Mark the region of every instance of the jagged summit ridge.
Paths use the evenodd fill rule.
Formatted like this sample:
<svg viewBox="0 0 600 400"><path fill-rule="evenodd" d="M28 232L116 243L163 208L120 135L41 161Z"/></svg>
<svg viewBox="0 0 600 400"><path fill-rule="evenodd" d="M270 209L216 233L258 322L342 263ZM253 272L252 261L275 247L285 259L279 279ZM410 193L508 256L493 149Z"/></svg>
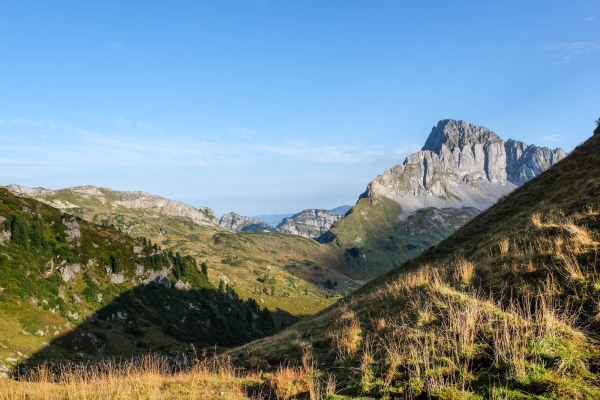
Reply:
<svg viewBox="0 0 600 400"><path fill-rule="evenodd" d="M268 230L275 230L272 226L265 222L259 219L255 218L248 217L237 214L235 212L231 212L228 214L224 214L221 218L219 222L222 227L231 231L236 232L245 231Z"/></svg>
<svg viewBox="0 0 600 400"><path fill-rule="evenodd" d="M446 119L439 122L432 130L421 151L429 150L441 156L442 146L463 148L479 144L483 144L497 142L502 140L496 134L485 127L473 125L465 121L459 120Z"/></svg>
<svg viewBox="0 0 600 400"><path fill-rule="evenodd" d="M432 130L422 150L407 157L403 164L389 168L369 184L367 190L361 197L383 196L394 199L403 206L406 213L425 207L472 207L482 210L493 204L496 200L537 175L565 157L567 152L559 148L554 150L543 147L539 147L510 139L506 142L488 128L474 125L467 122L448 119L440 121Z"/></svg>

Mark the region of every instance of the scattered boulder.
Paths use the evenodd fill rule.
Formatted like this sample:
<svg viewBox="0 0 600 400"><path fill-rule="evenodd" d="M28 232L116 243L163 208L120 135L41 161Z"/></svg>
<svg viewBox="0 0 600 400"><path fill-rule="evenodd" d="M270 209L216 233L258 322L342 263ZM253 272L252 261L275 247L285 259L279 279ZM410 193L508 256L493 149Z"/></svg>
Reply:
<svg viewBox="0 0 600 400"><path fill-rule="evenodd" d="M81 271L81 267L80 264L74 264L72 265L66 265L63 267L58 268L58 270L61 274L62 277L65 282L69 282L72 279Z"/></svg>
<svg viewBox="0 0 600 400"><path fill-rule="evenodd" d="M115 284L120 284L124 283L124 275L121 273L117 274L111 274L110 277L110 281Z"/></svg>

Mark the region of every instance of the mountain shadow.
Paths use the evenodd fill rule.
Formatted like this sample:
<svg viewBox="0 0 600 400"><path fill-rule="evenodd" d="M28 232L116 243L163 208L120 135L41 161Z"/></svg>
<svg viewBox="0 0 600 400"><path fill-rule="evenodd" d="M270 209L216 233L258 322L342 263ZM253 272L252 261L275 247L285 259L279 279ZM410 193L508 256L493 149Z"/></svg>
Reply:
<svg viewBox="0 0 600 400"><path fill-rule="evenodd" d="M55 368L68 363L91 363L106 360L121 360L149 352L158 353L174 357L206 348L225 348L241 345L277 332L273 316L268 309L260 307L253 299L242 301L232 289L221 289L178 290L163 283L150 282L133 288L117 296L114 300L83 320L78 326L55 338L30 357L20 363L14 372L20 375L45 363ZM291 315L276 315L277 319L291 319Z"/></svg>
<svg viewBox="0 0 600 400"><path fill-rule="evenodd" d="M198 266L195 258L164 250L144 237L133 238L113 228L92 224L32 199L18 197L0 188L0 374L30 368L45 362L56 365L74 361L95 361L108 358L124 358L151 351L169 354L184 352L192 345L197 349L216 346L223 347L235 346L276 333L276 323L294 321L294 316L279 311L273 315L266 307L262 307L253 299L241 300L234 286L222 281L217 289L208 281L208 266L204 263Z"/></svg>

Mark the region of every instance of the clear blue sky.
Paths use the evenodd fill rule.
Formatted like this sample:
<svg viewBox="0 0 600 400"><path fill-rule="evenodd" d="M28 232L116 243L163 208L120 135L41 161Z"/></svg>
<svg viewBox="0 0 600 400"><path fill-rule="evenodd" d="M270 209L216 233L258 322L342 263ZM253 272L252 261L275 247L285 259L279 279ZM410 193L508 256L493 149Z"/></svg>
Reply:
<svg viewBox="0 0 600 400"><path fill-rule="evenodd" d="M440 119L455 118L486 126L503 137L569 150L589 136L600 113L600 3L596 1L437 1L317 0L109 1L3 1L0 5L0 182L55 188L89 184L124 190L143 190L192 204L212 207L218 215L232 210L246 215L293 212L312 207L327 208L354 203L369 181L422 146L432 126Z"/></svg>

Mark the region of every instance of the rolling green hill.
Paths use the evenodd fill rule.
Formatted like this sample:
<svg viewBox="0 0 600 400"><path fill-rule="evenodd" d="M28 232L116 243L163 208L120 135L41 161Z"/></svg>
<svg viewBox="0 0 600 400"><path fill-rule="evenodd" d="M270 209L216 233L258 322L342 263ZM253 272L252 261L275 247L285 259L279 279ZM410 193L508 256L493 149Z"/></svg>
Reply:
<svg viewBox="0 0 600 400"><path fill-rule="evenodd" d="M205 263L208 267L208 279L216 288L221 280L233 286L242 299L252 299L274 312L277 325L294 323L299 317L313 314L333 303L340 293L354 290L362 283L351 279L339 270L330 266L332 250L311 239L274 232L255 231L233 233L221 227L210 209L202 207L194 207L141 192L123 192L89 186L58 190L32 189L11 185L9 189L24 196L33 198L87 221L115 228L134 237L143 236L171 251L194 257L198 263Z"/></svg>
<svg viewBox="0 0 600 400"><path fill-rule="evenodd" d="M370 282L344 300L276 335L244 346L229 353L248 365L268 366L283 362L299 363L311 353L322 374L331 373L329 381L335 378L337 395L371 398L568 399L591 399L600 397L600 348L598 344L600 275L596 258L600 242L600 126L595 135L550 169L514 191L441 242L411 260Z"/></svg>
<svg viewBox="0 0 600 400"><path fill-rule="evenodd" d="M214 346L234 346L278 331L272 315L265 307L252 300L242 301L230 284L217 288L212 284L194 258L170 251L165 251L145 238L135 239L112 228L92 224L32 199L18 197L0 188L0 373L5 375L14 369L19 362L36 364L35 352L41 360L56 362L67 360L96 360L111 356L128 357L152 349L165 353L182 351L192 344L200 348Z"/></svg>
<svg viewBox="0 0 600 400"><path fill-rule="evenodd" d="M351 276L364 279L371 279L416 256L424 249L440 241L478 214L479 210L472 208L447 209L427 208L418 211L407 217L402 217L402 209L398 203L385 197L361 198L345 217L339 221L324 235L319 238L320 242L329 244L334 250L331 265Z"/></svg>

